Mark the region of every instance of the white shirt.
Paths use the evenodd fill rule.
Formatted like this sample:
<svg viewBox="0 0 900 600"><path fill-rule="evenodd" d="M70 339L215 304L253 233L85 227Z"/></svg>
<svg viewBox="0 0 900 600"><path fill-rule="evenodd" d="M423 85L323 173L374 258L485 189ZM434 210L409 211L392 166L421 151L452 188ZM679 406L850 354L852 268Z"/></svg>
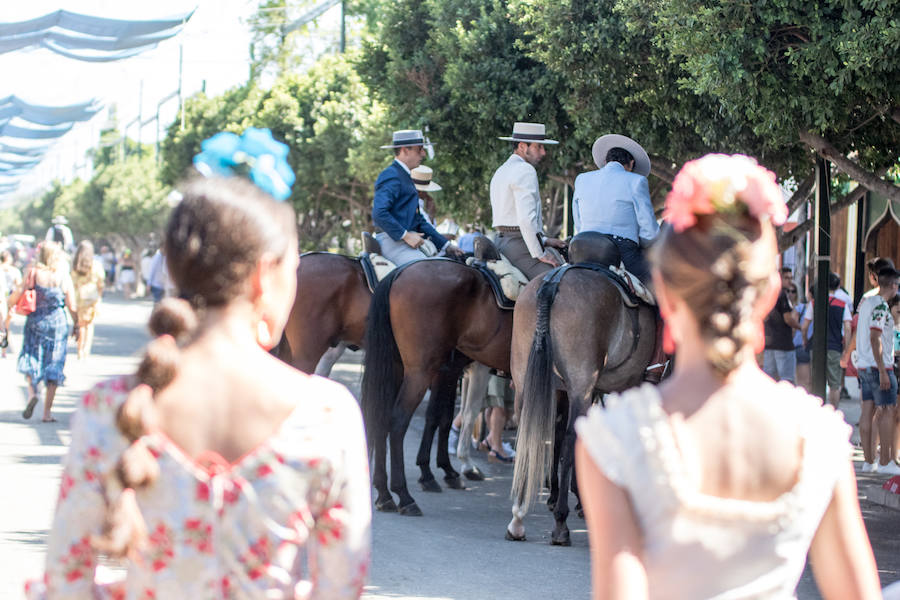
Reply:
<svg viewBox="0 0 900 600"><path fill-rule="evenodd" d="M614 161L608 163L601 169L580 174L575 180L573 200L573 215L576 234L585 231L594 231L629 239L645 247L658 235L659 227L653 209L646 177L626 171L620 163Z"/></svg>
<svg viewBox="0 0 900 600"><path fill-rule="evenodd" d="M883 365L888 369L892 368L893 362L893 337L894 321L886 302L879 294L864 298L860 303L857 330L857 359L855 363L858 368L872 368L877 366L872 348L870 334L872 330L880 331Z"/></svg>
<svg viewBox="0 0 900 600"><path fill-rule="evenodd" d="M537 258L544 253L537 236L543 233L541 210L541 200L537 174L534 167L518 155L512 154L508 160L495 171L490 184L490 196L493 218L492 224L495 228L499 226L518 227L532 257Z"/></svg>

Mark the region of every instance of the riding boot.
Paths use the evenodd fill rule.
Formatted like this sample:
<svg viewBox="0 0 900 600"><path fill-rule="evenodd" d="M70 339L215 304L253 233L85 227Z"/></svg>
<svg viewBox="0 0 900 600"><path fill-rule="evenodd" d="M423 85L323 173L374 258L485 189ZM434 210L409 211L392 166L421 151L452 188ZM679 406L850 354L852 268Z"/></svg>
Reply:
<svg viewBox="0 0 900 600"><path fill-rule="evenodd" d="M657 314L656 340L654 351L651 361L644 374L644 380L654 384L658 384L662 378L671 357L665 353L663 341L663 322L660 316Z"/></svg>

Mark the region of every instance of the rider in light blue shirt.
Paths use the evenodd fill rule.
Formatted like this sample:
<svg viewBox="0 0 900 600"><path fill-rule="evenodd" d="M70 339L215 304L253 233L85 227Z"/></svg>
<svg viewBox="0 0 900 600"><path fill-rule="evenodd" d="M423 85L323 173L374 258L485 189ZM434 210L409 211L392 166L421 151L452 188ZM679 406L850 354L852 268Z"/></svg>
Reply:
<svg viewBox="0 0 900 600"><path fill-rule="evenodd" d="M611 135L602 137L595 142L593 152L599 170L583 173L576 178L573 202L575 232L594 231L607 235L617 244L626 268L646 284L650 282L649 266L642 251L656 238L659 228L650 198L648 182L646 176L650 171L649 157L637 143L624 136Z"/></svg>

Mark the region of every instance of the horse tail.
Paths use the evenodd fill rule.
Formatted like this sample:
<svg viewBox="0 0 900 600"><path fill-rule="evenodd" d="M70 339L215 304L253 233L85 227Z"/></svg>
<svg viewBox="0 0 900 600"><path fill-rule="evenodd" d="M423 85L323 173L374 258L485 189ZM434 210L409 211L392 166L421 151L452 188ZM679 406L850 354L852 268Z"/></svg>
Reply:
<svg viewBox="0 0 900 600"><path fill-rule="evenodd" d="M372 298L368 315L365 339L365 349L364 372L361 387L361 406L366 432L369 451L374 450L374 444L376 440L387 434L390 426L390 417L402 380L403 373L401 356L392 329L389 298L391 289L399 270L395 270L382 280L376 288Z"/></svg>
<svg viewBox="0 0 900 600"><path fill-rule="evenodd" d="M522 392L521 415L517 437L516 458L511 497L522 510L528 510L539 492L549 468L552 457L553 437L556 411L553 396L553 353L550 330L550 313L556 286L543 283L537 293L536 328L527 364L524 386Z"/></svg>

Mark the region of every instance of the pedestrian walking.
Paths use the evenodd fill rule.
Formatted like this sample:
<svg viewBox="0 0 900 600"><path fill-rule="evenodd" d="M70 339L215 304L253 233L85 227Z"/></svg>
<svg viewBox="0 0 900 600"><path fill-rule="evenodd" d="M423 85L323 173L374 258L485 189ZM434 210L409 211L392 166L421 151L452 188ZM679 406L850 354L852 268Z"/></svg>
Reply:
<svg viewBox="0 0 900 600"><path fill-rule="evenodd" d="M891 267L885 267L878 272L878 294L867 298L860 303L856 342L856 365L860 385L862 405L859 427L865 462L863 472L881 472L891 475L900 474L900 467L894 462L896 442L895 437L895 417L898 388L894 370L893 337L894 321L889 305L893 297L897 295L900 272ZM880 460L875 460L875 433L880 438Z"/></svg>
<svg viewBox="0 0 900 600"><path fill-rule="evenodd" d="M649 385L607 398L605 411L596 406L575 424L579 435L576 451L578 486L586 514L591 550L594 598L792 598L809 555L818 586L827 598L880 598L877 569L860 512L848 441L850 430L839 413L798 388L774 381L760 370L753 356L763 345L762 319L775 305L780 292L775 228L786 220L787 211L774 175L746 157L713 155L686 164L674 180L664 216L671 223L651 253L655 291L678 357L671 377L658 386Z"/></svg>
<svg viewBox="0 0 900 600"><path fill-rule="evenodd" d="M56 422L51 413L52 406L58 386L63 384L69 331L66 309L70 312L73 320L77 320L74 290L67 262L59 243L44 241L39 247L36 262L27 272L22 283L9 299L10 305L14 307L20 296L28 290L34 290L35 296L34 310L26 318L21 351L17 363L17 370L26 377L29 398L22 414L24 419L30 419L38 400L38 387L43 382L45 389L45 396L42 422Z"/></svg>
<svg viewBox="0 0 900 600"><path fill-rule="evenodd" d="M77 357L82 360L89 355L92 347L94 330L94 323L105 286L105 275L100 265L94 259L93 245L88 239L79 243L73 262L72 275L77 315L76 324Z"/></svg>
<svg viewBox="0 0 900 600"><path fill-rule="evenodd" d="M22 278L21 271L15 266L12 253L9 249L4 249L0 254L0 277L3 281L3 286L5 290L5 294L3 298L4 308L0 316L2 316L2 338L0 338L0 357L5 358L10 351L9 342L9 329L11 321L11 313L9 309L11 306L8 302L8 297L21 286Z"/></svg>
<svg viewBox="0 0 900 600"><path fill-rule="evenodd" d="M828 279L828 290L826 318L826 346L827 350L826 365L826 380L828 387L828 402L838 409L840 398L840 392L843 385L843 368L840 363L845 345L849 342L852 318L850 308L842 295L837 294L840 287L840 277L835 273L830 273ZM806 348L811 343L812 335L810 328L813 323L814 304L811 300L805 307L802 316L801 332Z"/></svg>
<svg viewBox="0 0 900 600"><path fill-rule="evenodd" d="M82 597L163 598L359 598L366 575L369 553L370 501L367 457L360 412L356 401L342 385L295 370L268 353L280 338L295 295L298 254L294 211L243 179L214 177L188 183L167 224L164 244L169 271L181 297L163 300L151 315L150 330L155 335L135 375L101 384L83 397L74 420L72 444L64 465L60 498L49 537L45 579L27 584L28 598ZM100 553L126 561L120 577L101 581L94 575ZM231 144L247 155L260 147Z"/></svg>

